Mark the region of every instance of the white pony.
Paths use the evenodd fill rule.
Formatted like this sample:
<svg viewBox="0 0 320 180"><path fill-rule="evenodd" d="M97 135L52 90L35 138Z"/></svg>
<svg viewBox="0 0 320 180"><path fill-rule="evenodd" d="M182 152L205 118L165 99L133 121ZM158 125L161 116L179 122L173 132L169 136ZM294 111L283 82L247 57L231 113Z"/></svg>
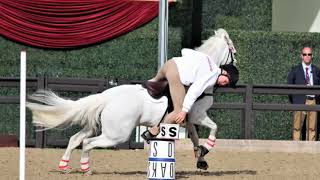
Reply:
<svg viewBox="0 0 320 180"><path fill-rule="evenodd" d="M34 124L42 126L47 129L61 127L65 128L75 124L81 125L83 129L71 137L67 148L59 164L59 169L64 172L70 172L70 167L68 164L72 151L82 142L83 146L80 164L81 170L87 174L91 173L89 165L89 151L96 147L111 147L124 142L128 140L133 129L138 125L144 125L150 127L157 125L160 121L166 111L168 104L168 100L165 96L158 99L153 99L141 85L122 85L106 90L101 93L88 96L75 101L61 98L50 91L38 91L29 97L29 101L27 103L27 107L32 111ZM216 62L218 66L233 62L235 50L227 32L223 29L218 29L213 36L208 39L196 50L204 53L208 55ZM187 126L191 136L191 140L196 148L199 144L198 137L193 124L205 126L211 129L210 136L215 136L217 127L215 123L207 116L206 112L211 106L213 102L213 98L209 96L205 97L197 101L194 105L189 114ZM204 155L197 160L206 163L198 168L207 169L207 164L203 158ZM101 128L101 134L97 136L93 137L99 128ZM205 93L212 93L213 89L207 89Z"/></svg>

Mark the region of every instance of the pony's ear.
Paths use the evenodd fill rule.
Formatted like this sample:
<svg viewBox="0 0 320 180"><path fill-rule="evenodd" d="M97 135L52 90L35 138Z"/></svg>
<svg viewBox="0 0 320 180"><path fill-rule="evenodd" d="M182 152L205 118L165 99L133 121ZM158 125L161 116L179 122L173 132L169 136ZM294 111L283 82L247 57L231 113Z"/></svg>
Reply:
<svg viewBox="0 0 320 180"><path fill-rule="evenodd" d="M237 59L234 58L233 65L236 66L237 66Z"/></svg>
<svg viewBox="0 0 320 180"><path fill-rule="evenodd" d="M230 50L231 50L231 52L235 54L237 51L234 46L233 43L233 41L227 36L229 35L224 35L224 38L228 45Z"/></svg>

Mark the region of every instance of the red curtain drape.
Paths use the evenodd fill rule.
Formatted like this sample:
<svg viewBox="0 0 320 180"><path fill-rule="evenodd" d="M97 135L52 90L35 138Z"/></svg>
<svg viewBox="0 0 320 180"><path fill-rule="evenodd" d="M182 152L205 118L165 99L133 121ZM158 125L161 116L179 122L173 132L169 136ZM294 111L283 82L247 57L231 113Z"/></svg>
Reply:
<svg viewBox="0 0 320 180"><path fill-rule="evenodd" d="M45 48L72 48L89 45L107 40L128 32L148 22L158 15L159 1L140 1L118 0L1 0L0 13L1 13L0 26L0 34L9 39L29 45Z"/></svg>

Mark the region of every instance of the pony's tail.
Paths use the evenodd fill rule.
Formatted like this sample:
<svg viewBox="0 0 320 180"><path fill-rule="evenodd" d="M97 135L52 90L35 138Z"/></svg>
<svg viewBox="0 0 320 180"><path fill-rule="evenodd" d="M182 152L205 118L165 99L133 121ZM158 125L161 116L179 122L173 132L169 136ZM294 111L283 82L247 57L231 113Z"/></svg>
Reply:
<svg viewBox="0 0 320 180"><path fill-rule="evenodd" d="M57 128L66 128L74 124L78 124L86 128L92 129L96 131L100 124L99 117L101 112L106 104L106 99L100 94L91 95L80 99L76 101L63 99L55 94L51 91L44 90L40 90L28 97L28 101L26 105L32 112L33 116L33 124L37 126L42 126L46 129ZM30 102L30 100L36 101L38 102Z"/></svg>

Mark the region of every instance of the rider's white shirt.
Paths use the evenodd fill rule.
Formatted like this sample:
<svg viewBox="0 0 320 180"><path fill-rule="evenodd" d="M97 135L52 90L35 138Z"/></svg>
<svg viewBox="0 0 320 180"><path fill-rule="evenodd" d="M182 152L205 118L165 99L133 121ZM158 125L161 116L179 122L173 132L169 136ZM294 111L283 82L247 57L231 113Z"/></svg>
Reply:
<svg viewBox="0 0 320 180"><path fill-rule="evenodd" d="M209 56L203 53L190 49L182 49L181 54L182 52L182 57L174 57L173 59L177 66L181 82L185 85L190 87L184 99L183 106L183 111L188 112L198 97L208 88L214 86L218 78L221 73L221 69L211 60Z"/></svg>

